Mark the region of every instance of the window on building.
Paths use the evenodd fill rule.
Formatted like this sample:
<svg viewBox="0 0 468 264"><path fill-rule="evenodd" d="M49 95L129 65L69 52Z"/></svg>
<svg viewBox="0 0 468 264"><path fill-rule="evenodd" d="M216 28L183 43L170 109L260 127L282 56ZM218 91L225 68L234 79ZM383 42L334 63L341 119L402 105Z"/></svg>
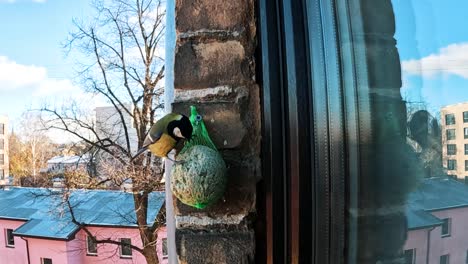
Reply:
<svg viewBox="0 0 468 264"><path fill-rule="evenodd" d="M121 238L120 241L121 242L120 249L120 256L123 257L131 258L132 256L132 249L130 245L131 245L131 239L129 238Z"/></svg>
<svg viewBox="0 0 468 264"><path fill-rule="evenodd" d="M450 218L446 218L441 220L443 221L441 232L442 237L450 236L451 232L451 220Z"/></svg>
<svg viewBox="0 0 468 264"><path fill-rule="evenodd" d="M465 171L468 171L468 160L465 160Z"/></svg>
<svg viewBox="0 0 468 264"><path fill-rule="evenodd" d="M51 258L41 258L41 264L53 264L53 263Z"/></svg>
<svg viewBox="0 0 468 264"><path fill-rule="evenodd" d="M404 251L405 263L410 264L415 264L416 262L416 255L415 253L416 249L409 249Z"/></svg>
<svg viewBox="0 0 468 264"><path fill-rule="evenodd" d="M2 169L0 169L0 180L3 180L4 178L4 170Z"/></svg>
<svg viewBox="0 0 468 264"><path fill-rule="evenodd" d="M468 111L464 111L466 112L463 112L463 121L464 123L468 123Z"/></svg>
<svg viewBox="0 0 468 264"><path fill-rule="evenodd" d="M5 243L7 247L14 247L15 243L14 241L13 230L11 229L5 229L5 239L6 243Z"/></svg>
<svg viewBox="0 0 468 264"><path fill-rule="evenodd" d="M456 160L448 160L447 165L447 169L450 170L456 170L457 165L456 164Z"/></svg>
<svg viewBox="0 0 468 264"><path fill-rule="evenodd" d="M97 255L97 244L93 241L92 237L88 236L87 237L87 254L90 255Z"/></svg>
<svg viewBox="0 0 468 264"><path fill-rule="evenodd" d="M4 139L2 138L0 138L0 150L3 150L4 148Z"/></svg>
<svg viewBox="0 0 468 264"><path fill-rule="evenodd" d="M167 238L163 238L162 241L162 252L163 258L168 258L167 240Z"/></svg>
<svg viewBox="0 0 468 264"><path fill-rule="evenodd" d="M455 115L453 114L447 114L445 115L446 121L446 125L454 125L455 123Z"/></svg>
<svg viewBox="0 0 468 264"><path fill-rule="evenodd" d="M464 128L464 138L467 139L468 137L468 128Z"/></svg>
<svg viewBox="0 0 468 264"><path fill-rule="evenodd" d="M455 129L447 129L446 132L447 136L446 134L447 140L452 140L456 139L455 133Z"/></svg>
<svg viewBox="0 0 468 264"><path fill-rule="evenodd" d="M440 264L449 264L449 254L444 255L440 256Z"/></svg>
<svg viewBox="0 0 468 264"><path fill-rule="evenodd" d="M0 154L0 165L4 165L4 154Z"/></svg>
<svg viewBox="0 0 468 264"><path fill-rule="evenodd" d="M456 155L456 145L454 144L447 144L447 155Z"/></svg>
<svg viewBox="0 0 468 264"><path fill-rule="evenodd" d="M464 151L465 155L468 155L468 144L464 144Z"/></svg>
<svg viewBox="0 0 468 264"><path fill-rule="evenodd" d="M0 134L4 134L4 124L0 124Z"/></svg>

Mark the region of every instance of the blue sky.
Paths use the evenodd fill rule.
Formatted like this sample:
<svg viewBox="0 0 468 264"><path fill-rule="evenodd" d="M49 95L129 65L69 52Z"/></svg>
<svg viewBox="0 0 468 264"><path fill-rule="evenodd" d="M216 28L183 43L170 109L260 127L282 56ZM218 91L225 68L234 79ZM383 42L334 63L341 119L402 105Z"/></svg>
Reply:
<svg viewBox="0 0 468 264"><path fill-rule="evenodd" d="M45 101L53 101L57 97L79 93L77 88L72 81L75 76L73 69L74 56L66 57L62 44L66 41L68 34L73 28L72 21L74 17L80 18L89 16L91 12L90 1L77 0L0 0L0 114L7 114L13 122L27 109L38 107Z"/></svg>
<svg viewBox="0 0 468 264"><path fill-rule="evenodd" d="M403 85L402 94L407 101L425 102L429 111L435 114L441 106L468 101L468 28L466 24L468 1L464 0L393 0L396 20L396 38L403 70Z"/></svg>
<svg viewBox="0 0 468 264"><path fill-rule="evenodd" d="M66 57L62 45L73 28L72 19L89 17L92 11L90 4L91 0L0 0L0 114L8 114L13 121L28 109L38 107L46 101L59 101L68 96L79 96L82 92L73 81L75 74L73 68L74 56ZM403 68L403 83L402 96L411 101L424 101L431 112L436 113L441 106L459 102L468 101L468 28L465 21L468 8L468 0L392 0L396 17L396 37Z"/></svg>

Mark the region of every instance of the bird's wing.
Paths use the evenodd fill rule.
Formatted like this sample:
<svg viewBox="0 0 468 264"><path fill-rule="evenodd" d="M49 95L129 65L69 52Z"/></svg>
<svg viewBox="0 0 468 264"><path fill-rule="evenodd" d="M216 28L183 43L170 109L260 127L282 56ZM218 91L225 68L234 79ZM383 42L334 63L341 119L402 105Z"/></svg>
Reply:
<svg viewBox="0 0 468 264"><path fill-rule="evenodd" d="M162 130L160 131L154 131L154 133L148 133L148 134L145 139L143 143L143 147L146 147L152 144L161 138L163 132Z"/></svg>

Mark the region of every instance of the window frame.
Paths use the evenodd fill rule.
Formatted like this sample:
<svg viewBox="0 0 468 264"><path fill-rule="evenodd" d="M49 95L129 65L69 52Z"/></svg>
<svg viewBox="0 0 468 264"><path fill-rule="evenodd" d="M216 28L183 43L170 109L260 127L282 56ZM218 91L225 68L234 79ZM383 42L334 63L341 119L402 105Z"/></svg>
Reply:
<svg viewBox="0 0 468 264"><path fill-rule="evenodd" d="M97 242L96 244L88 234L86 237L86 252L88 256L96 256L98 255ZM89 249L90 244L89 244L90 242L94 244L95 248L95 252L91 252Z"/></svg>
<svg viewBox="0 0 468 264"><path fill-rule="evenodd" d="M13 229L7 228L5 228L4 231L5 242L5 246L8 248L15 248L15 242L13 233ZM14 243L10 244L10 235L13 242Z"/></svg>
<svg viewBox="0 0 468 264"><path fill-rule="evenodd" d="M449 264L450 262L450 254L443 254L445 255L441 255L440 258L440 264ZM443 263L442 261L443 258L447 258L446 259Z"/></svg>
<svg viewBox="0 0 468 264"><path fill-rule="evenodd" d="M446 129L446 140L456 140L456 130L454 129ZM453 137L450 137L449 139L449 135L452 135L452 133L449 133L449 131L451 132L453 131Z"/></svg>
<svg viewBox="0 0 468 264"><path fill-rule="evenodd" d="M47 264L45 262L46 260L50 260L50 264L53 264L53 260L54 259L50 258L41 257L41 264Z"/></svg>
<svg viewBox="0 0 468 264"><path fill-rule="evenodd" d="M119 253L121 258L133 258L133 250L130 245L131 245L131 239L132 238L120 238ZM130 254L128 255L124 254L124 246L128 246L130 249ZM124 244L123 240L129 240L130 242L129 244Z"/></svg>
<svg viewBox="0 0 468 264"><path fill-rule="evenodd" d="M162 238L161 243L162 255L163 259L167 259L168 257L167 239L168 238Z"/></svg>
<svg viewBox="0 0 468 264"><path fill-rule="evenodd" d="M454 171L458 170L457 169L457 160L455 159L448 159L447 162L447 170ZM452 164L453 166L450 165Z"/></svg>
<svg viewBox="0 0 468 264"><path fill-rule="evenodd" d="M406 263L409 264L416 264L416 248L414 248L410 249L404 250L404 255L406 260L406 252L407 252L411 251L412 253L412 258L411 263Z"/></svg>
<svg viewBox="0 0 468 264"><path fill-rule="evenodd" d="M455 114L445 114L445 125L455 125L455 123L456 125ZM453 123L449 123L449 120L453 120ZM448 116L451 116L451 118L448 118Z"/></svg>
<svg viewBox="0 0 468 264"><path fill-rule="evenodd" d="M441 232L441 237L450 237L451 235L451 230L452 222L451 218L445 218L443 219L442 219ZM447 231L448 232L444 233L444 227L445 223L447 226Z"/></svg>
<svg viewBox="0 0 468 264"><path fill-rule="evenodd" d="M447 145L446 152L447 150L447 155L456 155L457 151L456 144L447 144L446 147ZM454 149L449 148L451 147Z"/></svg>

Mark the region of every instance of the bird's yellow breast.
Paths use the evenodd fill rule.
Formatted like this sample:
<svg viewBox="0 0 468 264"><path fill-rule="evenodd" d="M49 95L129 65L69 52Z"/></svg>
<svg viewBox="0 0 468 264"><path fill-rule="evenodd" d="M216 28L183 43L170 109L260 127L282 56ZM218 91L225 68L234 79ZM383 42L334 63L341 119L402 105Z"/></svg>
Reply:
<svg viewBox="0 0 468 264"><path fill-rule="evenodd" d="M148 148L151 152L154 155L160 157L166 157L169 152L176 146L177 142L175 139L165 133L161 135L161 137L156 142L148 146Z"/></svg>

